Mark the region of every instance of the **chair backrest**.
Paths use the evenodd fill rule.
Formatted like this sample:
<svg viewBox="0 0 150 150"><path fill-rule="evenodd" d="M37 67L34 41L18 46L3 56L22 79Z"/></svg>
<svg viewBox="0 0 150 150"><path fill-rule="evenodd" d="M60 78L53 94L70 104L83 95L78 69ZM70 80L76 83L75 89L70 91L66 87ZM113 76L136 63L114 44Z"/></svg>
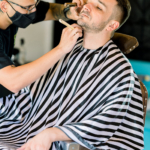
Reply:
<svg viewBox="0 0 150 150"><path fill-rule="evenodd" d="M141 88L142 94L143 103L143 107L144 119L143 117L144 121L144 125L145 125L145 121L147 108L148 92L144 84L139 80Z"/></svg>
<svg viewBox="0 0 150 150"><path fill-rule="evenodd" d="M138 41L135 37L120 33L115 33L113 37L112 38L112 39L114 42L124 54L127 54L134 50L135 48L139 46L139 45Z"/></svg>

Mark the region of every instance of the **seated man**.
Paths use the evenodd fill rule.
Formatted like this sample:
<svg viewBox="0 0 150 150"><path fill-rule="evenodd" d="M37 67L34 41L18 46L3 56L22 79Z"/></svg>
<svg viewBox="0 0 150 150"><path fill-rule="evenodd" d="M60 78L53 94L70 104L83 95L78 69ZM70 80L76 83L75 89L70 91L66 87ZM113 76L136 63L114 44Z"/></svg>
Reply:
<svg viewBox="0 0 150 150"><path fill-rule="evenodd" d="M131 66L131 65L127 59L113 42L111 37L115 30L121 26L127 18L130 11L130 5L128 0L88 0L82 9L79 16L78 23L84 29L84 37L78 41L70 53L66 55L48 71L45 75L25 89L22 90L18 93L7 97L0 100L0 142L8 147L14 146L19 147L23 145L19 150L49 150L47 149L56 150L63 149L59 141L68 140L72 140L87 148L92 150L105 149L128 149L144 149L143 134L143 113L142 96L139 81ZM72 30L67 27L63 32L67 34L67 31Z"/></svg>

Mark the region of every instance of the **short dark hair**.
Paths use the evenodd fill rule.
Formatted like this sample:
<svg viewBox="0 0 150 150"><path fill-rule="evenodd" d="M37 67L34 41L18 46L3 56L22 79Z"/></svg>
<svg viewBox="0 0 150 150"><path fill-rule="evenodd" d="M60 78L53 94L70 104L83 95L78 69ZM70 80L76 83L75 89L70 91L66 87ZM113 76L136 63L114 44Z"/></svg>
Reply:
<svg viewBox="0 0 150 150"><path fill-rule="evenodd" d="M121 10L119 11L120 13L120 27L124 24L129 17L131 12L131 6L129 0L115 0L118 2L117 7Z"/></svg>
<svg viewBox="0 0 150 150"><path fill-rule="evenodd" d="M0 7L0 13L3 12ZM3 0L0 0L1 1Z"/></svg>

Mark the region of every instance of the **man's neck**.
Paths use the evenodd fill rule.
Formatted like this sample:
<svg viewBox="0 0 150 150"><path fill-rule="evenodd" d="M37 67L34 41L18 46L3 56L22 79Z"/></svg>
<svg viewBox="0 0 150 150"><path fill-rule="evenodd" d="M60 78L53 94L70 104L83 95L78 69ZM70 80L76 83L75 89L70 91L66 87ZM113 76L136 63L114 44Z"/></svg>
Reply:
<svg viewBox="0 0 150 150"><path fill-rule="evenodd" d="M91 33L84 31L83 46L84 48L89 49L99 49L97 48L104 46L110 39L110 35L109 37L108 33L101 32L97 33Z"/></svg>
<svg viewBox="0 0 150 150"><path fill-rule="evenodd" d="M6 14L0 14L0 29L4 30L8 28L11 24L9 21L9 19L8 21L5 15Z"/></svg>

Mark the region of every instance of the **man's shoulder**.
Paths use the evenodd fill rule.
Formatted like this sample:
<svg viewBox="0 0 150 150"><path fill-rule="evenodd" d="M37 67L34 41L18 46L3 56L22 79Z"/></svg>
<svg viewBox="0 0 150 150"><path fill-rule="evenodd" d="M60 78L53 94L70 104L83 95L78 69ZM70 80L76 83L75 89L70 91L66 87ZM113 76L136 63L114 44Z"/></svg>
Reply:
<svg viewBox="0 0 150 150"><path fill-rule="evenodd" d="M114 42L113 40L109 40L105 45L105 48L106 46L109 50L109 51L113 50L111 51L117 51L121 53L123 52L119 49L119 48Z"/></svg>
<svg viewBox="0 0 150 150"><path fill-rule="evenodd" d="M117 63L118 67L120 66L124 66L122 67L124 68L128 66L131 70L132 68L132 67L128 59L124 54L115 43L111 40L109 41L108 41L104 48L108 50L107 51L105 58L106 56L106 61L110 62L111 60L111 65L116 65Z"/></svg>
<svg viewBox="0 0 150 150"><path fill-rule="evenodd" d="M113 52L114 56L113 54L112 57L119 56L123 58L123 59L128 61L128 59L124 54L122 50L112 41L114 40L110 40L107 45L108 53L108 55L111 55Z"/></svg>

